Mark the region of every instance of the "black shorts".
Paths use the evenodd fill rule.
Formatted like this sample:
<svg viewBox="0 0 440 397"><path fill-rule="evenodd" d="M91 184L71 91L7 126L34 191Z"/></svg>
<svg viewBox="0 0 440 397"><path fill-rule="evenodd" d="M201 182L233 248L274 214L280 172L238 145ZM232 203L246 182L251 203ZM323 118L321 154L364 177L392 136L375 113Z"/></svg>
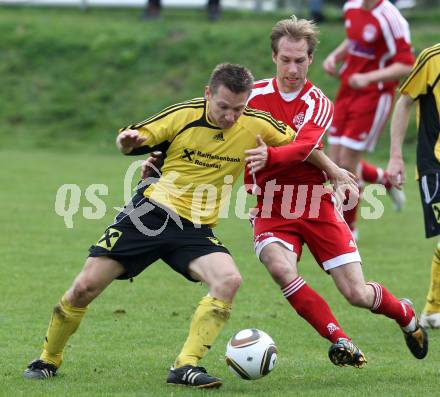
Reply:
<svg viewBox="0 0 440 397"><path fill-rule="evenodd" d="M106 229L103 236L89 250L89 257L107 256L121 263L127 271L117 279L126 279L134 277L139 274L152 263L160 259L167 263L172 269L181 274L189 280L196 281L188 274L188 268L191 261L199 257L215 252L230 253L227 249L214 235L211 228L206 225L196 225L173 212L168 209L166 210L137 192L132 199L116 217L115 222Z"/></svg>
<svg viewBox="0 0 440 397"><path fill-rule="evenodd" d="M419 185L423 209L424 213L425 231L426 238L428 238L440 235L440 172L438 173L425 175L420 178Z"/></svg>

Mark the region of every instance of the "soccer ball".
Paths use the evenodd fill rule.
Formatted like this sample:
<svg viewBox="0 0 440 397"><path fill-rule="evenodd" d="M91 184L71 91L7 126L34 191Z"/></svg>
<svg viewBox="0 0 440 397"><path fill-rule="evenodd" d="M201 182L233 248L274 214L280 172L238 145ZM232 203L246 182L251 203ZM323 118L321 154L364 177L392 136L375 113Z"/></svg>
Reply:
<svg viewBox="0 0 440 397"><path fill-rule="evenodd" d="M277 359L277 348L272 338L264 332L253 328L251 329L245 329L240 331L233 336L228 343L225 358L229 369L237 376L243 379L252 380L260 378L268 374L273 369Z"/></svg>

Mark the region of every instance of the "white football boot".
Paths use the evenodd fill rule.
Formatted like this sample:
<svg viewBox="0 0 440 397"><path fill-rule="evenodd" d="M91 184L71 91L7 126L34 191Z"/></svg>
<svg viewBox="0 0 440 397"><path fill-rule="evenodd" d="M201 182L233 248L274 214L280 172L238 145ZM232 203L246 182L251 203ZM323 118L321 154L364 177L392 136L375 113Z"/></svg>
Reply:
<svg viewBox="0 0 440 397"><path fill-rule="evenodd" d="M425 328L440 329L440 313L431 313L433 314L422 313L420 317L420 325Z"/></svg>

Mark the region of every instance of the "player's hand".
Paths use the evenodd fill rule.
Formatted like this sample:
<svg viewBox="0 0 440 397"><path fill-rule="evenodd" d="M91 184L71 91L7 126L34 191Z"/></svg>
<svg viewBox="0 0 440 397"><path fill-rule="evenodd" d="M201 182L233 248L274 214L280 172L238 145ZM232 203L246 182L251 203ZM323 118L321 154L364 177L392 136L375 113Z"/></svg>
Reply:
<svg viewBox="0 0 440 397"><path fill-rule="evenodd" d="M345 169L338 166L332 174L328 174L329 179L333 186L337 187L343 185L347 185L357 189L358 187L358 179L356 175Z"/></svg>
<svg viewBox="0 0 440 397"><path fill-rule="evenodd" d="M350 197L350 201L354 200L357 202L359 199L359 194L358 179L355 175L348 171L342 168L338 167L334 174L329 176L330 181L333 186L338 207L341 207L343 202L347 199L347 193Z"/></svg>
<svg viewBox="0 0 440 397"><path fill-rule="evenodd" d="M128 129L123 131L118 135L117 140L118 145L123 153L129 153L133 149L139 147L145 141L145 137L140 136L139 131L135 130Z"/></svg>
<svg viewBox="0 0 440 397"><path fill-rule="evenodd" d="M265 167L268 157L268 150L267 146L262 139L260 135L257 135L256 139L257 143L257 147L253 149L245 150L245 154L249 156L245 158L250 174L254 174Z"/></svg>
<svg viewBox="0 0 440 397"><path fill-rule="evenodd" d="M389 161L387 169L388 177L389 182L394 186L399 189L401 189L406 181L405 169L405 165L402 157L395 158L391 157Z"/></svg>
<svg viewBox="0 0 440 397"><path fill-rule="evenodd" d="M157 172L157 170L160 170L163 165L164 161L164 158L162 152L158 151L157 151L150 153L150 157L142 163L141 170L141 179L144 180L150 177L156 176Z"/></svg>
<svg viewBox="0 0 440 397"><path fill-rule="evenodd" d="M326 58L323 63L323 68L326 73L332 76L337 76L337 65L335 57L333 54L329 54Z"/></svg>
<svg viewBox="0 0 440 397"><path fill-rule="evenodd" d="M348 82L352 89L361 89L367 87L371 82L367 74L363 73L354 73L354 74L350 76Z"/></svg>

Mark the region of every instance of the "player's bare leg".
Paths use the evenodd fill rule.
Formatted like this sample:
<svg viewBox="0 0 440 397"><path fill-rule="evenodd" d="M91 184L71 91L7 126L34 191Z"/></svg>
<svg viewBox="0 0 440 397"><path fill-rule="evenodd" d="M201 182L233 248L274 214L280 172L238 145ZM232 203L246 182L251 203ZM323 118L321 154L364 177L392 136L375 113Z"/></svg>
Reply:
<svg viewBox="0 0 440 397"><path fill-rule="evenodd" d="M260 254L260 259L267 269L276 283L279 285L284 296L295 311L302 317L323 337L327 339L332 343L331 348L330 358L333 363L340 366L351 365L359 368L367 362L364 355L345 333L333 314L330 308L326 302L318 293L308 286L302 277L298 275L297 266L297 254L288 249L280 243L275 242L267 245L263 248ZM351 354L351 358L347 360L348 352Z"/></svg>
<svg viewBox="0 0 440 397"><path fill-rule="evenodd" d="M105 289L113 280L125 271L121 264L107 257L101 257L95 258L89 257L87 260L83 269L76 278L72 286L65 294L54 308L45 339L44 348L40 358L31 362L23 375L26 379L44 379L55 376L63 360L63 354L64 348L69 338L77 329L87 309L87 305Z"/></svg>
<svg viewBox="0 0 440 397"><path fill-rule="evenodd" d="M420 327L415 311L410 300L406 299L399 300L383 286L376 282L365 282L360 262L353 262L334 268L329 271L332 276L338 289L351 305L369 309L372 313L381 314L396 321L403 331L407 345L413 355L417 358L424 358L428 350L428 338L426 333L422 327Z"/></svg>
<svg viewBox="0 0 440 397"><path fill-rule="evenodd" d="M348 147L340 146L339 153L339 160L338 165L356 175L358 175L358 166L364 152L360 151L354 150ZM343 216L350 228L356 240L359 238L359 233L356 226L356 220L357 216L358 204L351 209L344 212ZM362 186L360 183L359 188L361 192Z"/></svg>
<svg viewBox="0 0 440 397"><path fill-rule="evenodd" d="M328 154L331 160L335 162L337 164L339 164L340 156L340 151L342 146L337 144L330 144L328 148Z"/></svg>
<svg viewBox="0 0 440 397"><path fill-rule="evenodd" d="M358 175L358 165L362 157L362 151L357 151L338 144L330 144L328 152L330 157L338 166L347 170L356 175ZM356 217L358 205L355 206L355 207L349 210L344 211L343 215L353 234L355 240L358 240L358 231L356 227ZM361 186L358 187L361 189Z"/></svg>

